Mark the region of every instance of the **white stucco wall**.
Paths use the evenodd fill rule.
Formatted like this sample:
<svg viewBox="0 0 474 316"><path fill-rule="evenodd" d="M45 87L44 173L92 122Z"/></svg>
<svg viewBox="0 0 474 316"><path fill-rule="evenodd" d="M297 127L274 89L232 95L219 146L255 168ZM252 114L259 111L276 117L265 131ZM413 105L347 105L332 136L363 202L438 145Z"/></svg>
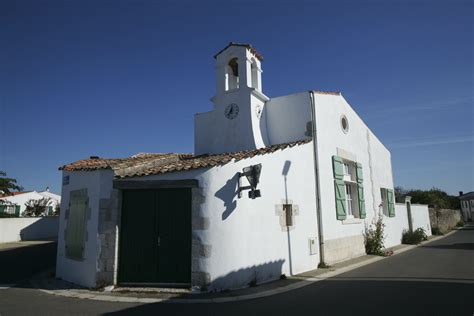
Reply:
<svg viewBox="0 0 474 316"><path fill-rule="evenodd" d="M284 96L272 98L266 103L263 115L265 116L268 136L270 144L278 144L310 138L310 136L306 136L307 125L311 120L311 110L309 93L307 91Z"/></svg>
<svg viewBox="0 0 474 316"><path fill-rule="evenodd" d="M63 176L69 176L69 184L62 186L62 197L58 241L56 277L89 287L96 287L97 258L99 253L98 230L98 218L99 202L101 198L109 198L112 187L113 172L110 170L99 170L101 171L81 172L73 172L63 171ZM65 232L67 225L67 220L65 219L66 211L69 207L70 191L86 189L89 199L90 217L86 223L87 231L84 255L83 260L75 260L67 258L65 252Z"/></svg>
<svg viewBox="0 0 474 316"><path fill-rule="evenodd" d="M57 238L58 232L59 217L44 217L22 218L0 218L0 243L13 242L23 240L35 240L52 239Z"/></svg>
<svg viewBox="0 0 474 316"><path fill-rule="evenodd" d="M413 229L422 228L424 229L428 237L432 235L431 231L431 227L429 215L428 205L412 204L411 205L411 210L413 225Z"/></svg>
<svg viewBox="0 0 474 316"><path fill-rule="evenodd" d="M370 223L372 220L380 202L380 187L393 188L391 169L390 154L376 138L357 114L342 96L315 94L316 125L318 141L318 146L321 204L324 226L324 236L326 240L357 235L361 235L364 229L364 220L357 223L345 224L336 218L334 182L332 160L333 155L341 155L341 149L351 155L353 160L362 164L363 171L365 203L367 216L365 222ZM349 125L349 131L345 134L341 127L340 120L342 115L346 115Z"/></svg>
<svg viewBox="0 0 474 316"><path fill-rule="evenodd" d="M408 216L406 204L402 203L395 203L395 217L390 218L385 216L384 220L386 225L385 230L385 247L387 248L399 245L401 244L402 235L404 231L408 231L409 227L408 220ZM412 204L411 207L413 230L421 227L426 231L427 236L431 236L431 229L429 217L428 206L426 205L422 205Z"/></svg>
<svg viewBox="0 0 474 316"><path fill-rule="evenodd" d="M199 266L211 275L212 288L233 288L245 286L256 276L258 282L266 281L277 278L282 274L290 275L290 261L291 263L291 273L295 274L317 268L319 261L319 254L309 255L309 238L317 237L317 230L312 149L312 142L270 154L263 155L213 168L145 177L137 179L147 180L156 179L197 179L204 195L204 202L201 206L201 216L209 218L209 229L192 232L194 237L211 246L211 256L206 259L200 259ZM245 190L241 199L237 198L237 173L244 167L258 163L262 163L262 171L258 187L261 191L262 197L254 200L248 198ZM276 214L276 205L284 202L286 195L299 209L299 214L295 218L295 227L288 234L280 225L280 218ZM286 185L282 171L287 161L290 165ZM290 260L289 247L292 251Z"/></svg>

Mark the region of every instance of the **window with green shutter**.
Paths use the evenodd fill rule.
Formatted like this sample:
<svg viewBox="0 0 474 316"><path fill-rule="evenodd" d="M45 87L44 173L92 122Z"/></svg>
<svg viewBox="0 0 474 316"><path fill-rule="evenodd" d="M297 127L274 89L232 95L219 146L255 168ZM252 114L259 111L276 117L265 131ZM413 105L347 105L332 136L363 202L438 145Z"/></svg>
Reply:
<svg viewBox="0 0 474 316"><path fill-rule="evenodd" d="M15 214L16 216L20 216L20 205L15 205Z"/></svg>
<svg viewBox="0 0 474 316"><path fill-rule="evenodd" d="M335 192L336 214L338 220L345 220L348 216L351 217L366 218L366 213L364 192L363 181L362 164L351 161L349 161L337 156L333 156L333 172L335 187ZM357 194L353 195L355 191Z"/></svg>
<svg viewBox="0 0 474 316"><path fill-rule="evenodd" d="M6 213L6 205L0 204L0 213Z"/></svg>
<svg viewBox="0 0 474 316"><path fill-rule="evenodd" d="M338 220L342 220L346 219L347 215L346 208L346 203L345 184L343 180L344 174L344 169L343 162L342 158L337 156L333 156L333 170L334 180L335 196L336 212L336 216Z"/></svg>
<svg viewBox="0 0 474 316"><path fill-rule="evenodd" d="M381 196L382 202L383 212L386 216L393 217L395 216L395 206L394 195L393 190L392 190L385 188L381 188Z"/></svg>
<svg viewBox="0 0 474 316"><path fill-rule="evenodd" d="M387 189L387 195L388 209L389 217L395 217L395 206L394 195L394 191L389 189Z"/></svg>
<svg viewBox="0 0 474 316"><path fill-rule="evenodd" d="M359 217L365 220L366 216L365 199L364 193L363 180L363 175L362 164L357 162L356 165L356 175L357 187L359 207Z"/></svg>
<svg viewBox="0 0 474 316"><path fill-rule="evenodd" d="M88 203L87 190L84 189L70 192L69 214L67 221L66 236L66 256L72 259L80 260L84 258L85 241L86 227Z"/></svg>

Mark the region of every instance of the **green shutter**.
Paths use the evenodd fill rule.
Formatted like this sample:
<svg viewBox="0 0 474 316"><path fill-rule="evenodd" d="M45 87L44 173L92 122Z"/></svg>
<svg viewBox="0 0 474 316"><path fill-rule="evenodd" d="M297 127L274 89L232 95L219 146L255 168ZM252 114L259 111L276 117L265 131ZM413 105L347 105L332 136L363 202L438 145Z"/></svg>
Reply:
<svg viewBox="0 0 474 316"><path fill-rule="evenodd" d="M48 206L47 213L47 215L51 215L53 212L53 207L52 206Z"/></svg>
<svg viewBox="0 0 474 316"><path fill-rule="evenodd" d="M335 156L333 156L333 169L334 179L338 180L342 180L344 175L343 165L343 161L341 157Z"/></svg>
<svg viewBox="0 0 474 316"><path fill-rule="evenodd" d="M362 164L357 162L356 165L356 172L357 182L359 183L363 183L363 179Z"/></svg>
<svg viewBox="0 0 474 316"><path fill-rule="evenodd" d="M361 219L365 219L366 217L365 201L364 192L364 188L362 184L357 184L358 195L359 211L359 215Z"/></svg>
<svg viewBox="0 0 474 316"><path fill-rule="evenodd" d="M66 256L73 259L82 259L84 254L86 226L87 198L87 191L84 196L84 190L80 190L71 192L70 200L69 217L67 222L66 243Z"/></svg>
<svg viewBox="0 0 474 316"><path fill-rule="evenodd" d="M5 213L6 205L0 205L0 213Z"/></svg>
<svg viewBox="0 0 474 316"><path fill-rule="evenodd" d="M336 179L334 180L335 186L335 192L336 210L337 220L342 220L346 219L347 215L346 210L346 201L345 186L344 181Z"/></svg>
<svg viewBox="0 0 474 316"><path fill-rule="evenodd" d="M15 205L15 215L19 217L20 215L20 205Z"/></svg>
<svg viewBox="0 0 474 316"><path fill-rule="evenodd" d="M395 212L394 195L393 190L386 189L387 193L388 208L389 216L390 217L395 217Z"/></svg>

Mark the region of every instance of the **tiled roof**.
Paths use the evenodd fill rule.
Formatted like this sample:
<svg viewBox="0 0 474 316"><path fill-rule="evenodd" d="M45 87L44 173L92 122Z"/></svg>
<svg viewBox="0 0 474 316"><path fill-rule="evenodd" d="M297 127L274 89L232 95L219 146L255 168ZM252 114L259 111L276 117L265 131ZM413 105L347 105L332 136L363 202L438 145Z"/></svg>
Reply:
<svg viewBox="0 0 474 316"><path fill-rule="evenodd" d="M31 192L32 191L21 191L19 192L12 192L5 194L0 194L0 198L14 196L23 194Z"/></svg>
<svg viewBox="0 0 474 316"><path fill-rule="evenodd" d="M151 154L149 153L145 154L141 153L127 158L115 158L111 159L99 158L98 157L94 158L80 160L63 166L59 168L59 170L74 171L90 171L104 169L113 169L113 170L136 166L152 162L157 163L168 163L170 159L176 159L183 154L169 153L159 153ZM191 156L185 154L183 156Z"/></svg>
<svg viewBox="0 0 474 316"><path fill-rule="evenodd" d="M250 44L246 43L240 43L230 42L229 44L213 56L215 58L224 51L231 46L236 46L245 47L250 50L251 53L255 55L255 57L261 61L263 60L263 56L259 53L257 52L255 48L253 48Z"/></svg>
<svg viewBox="0 0 474 316"><path fill-rule="evenodd" d="M210 155L203 155L195 156L187 154L147 154L145 157L141 156L133 156L129 158L113 159L93 159L81 160L71 164L61 167L60 170L75 171L89 171L103 169L110 169L114 170L116 178L138 177L165 173L182 171L212 167L225 164L233 160L237 161L259 155L263 155L310 142L311 139L304 140L275 145L258 149L243 151Z"/></svg>

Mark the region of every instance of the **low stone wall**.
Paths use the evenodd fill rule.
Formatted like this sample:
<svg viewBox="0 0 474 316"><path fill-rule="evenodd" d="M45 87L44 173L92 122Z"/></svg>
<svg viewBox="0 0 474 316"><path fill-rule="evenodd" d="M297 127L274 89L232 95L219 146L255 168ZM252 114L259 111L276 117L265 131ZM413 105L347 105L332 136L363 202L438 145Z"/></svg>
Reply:
<svg viewBox="0 0 474 316"><path fill-rule="evenodd" d="M30 217L12 218L0 218L0 243L13 242L24 240L39 240L44 239L57 238L58 234L59 217L57 215L52 217L36 217L28 218Z"/></svg>
<svg viewBox="0 0 474 316"><path fill-rule="evenodd" d="M461 214L460 210L446 209L440 209L436 210L433 208L429 208L430 223L433 228L437 227L444 233L450 230L455 227L457 223L461 220Z"/></svg>

